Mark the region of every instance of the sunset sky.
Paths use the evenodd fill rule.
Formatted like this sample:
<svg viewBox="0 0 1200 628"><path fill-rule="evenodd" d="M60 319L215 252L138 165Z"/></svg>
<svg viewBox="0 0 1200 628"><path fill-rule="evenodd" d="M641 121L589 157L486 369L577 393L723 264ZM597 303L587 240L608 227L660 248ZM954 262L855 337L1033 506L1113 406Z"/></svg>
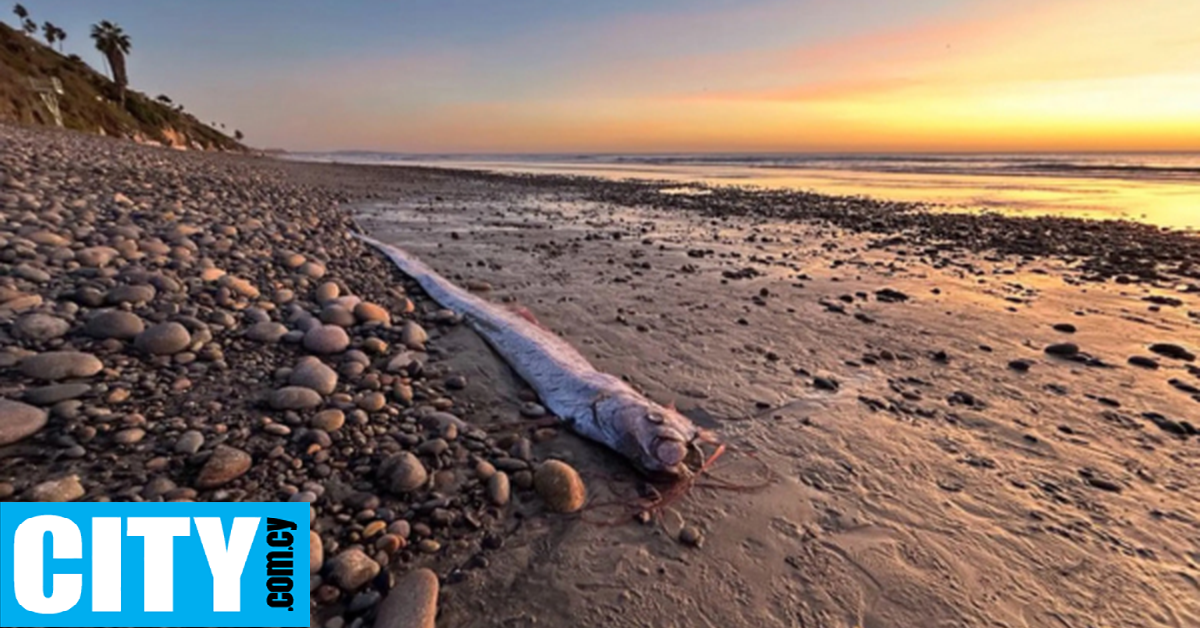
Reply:
<svg viewBox="0 0 1200 628"><path fill-rule="evenodd" d="M133 87L153 95L166 93L200 116L244 131L253 145L301 150L360 149L414 152L535 152L1084 150L1200 150L1200 1L1194 0L627 0L604 2L453 0L328 2L300 0L208 0L197 2L30 0L24 3L36 21L49 20L68 30L67 49L104 68L87 35L88 25L105 18L120 23L134 40L128 67Z"/></svg>

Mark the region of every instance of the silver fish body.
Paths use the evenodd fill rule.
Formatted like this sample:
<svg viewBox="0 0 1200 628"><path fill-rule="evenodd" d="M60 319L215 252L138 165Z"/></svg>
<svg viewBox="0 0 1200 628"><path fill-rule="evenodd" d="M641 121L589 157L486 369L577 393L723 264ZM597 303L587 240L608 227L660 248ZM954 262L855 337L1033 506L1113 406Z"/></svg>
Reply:
<svg viewBox="0 0 1200 628"><path fill-rule="evenodd" d="M617 377L598 371L569 343L543 327L507 308L495 305L455 285L403 250L361 234L353 234L386 255L404 273L418 282L429 296L443 306L460 314L538 394L544 405L580 435L605 445L626 457L644 472L686 476L685 460L692 444L705 436L690 420L671 408L664 407L647 399Z"/></svg>

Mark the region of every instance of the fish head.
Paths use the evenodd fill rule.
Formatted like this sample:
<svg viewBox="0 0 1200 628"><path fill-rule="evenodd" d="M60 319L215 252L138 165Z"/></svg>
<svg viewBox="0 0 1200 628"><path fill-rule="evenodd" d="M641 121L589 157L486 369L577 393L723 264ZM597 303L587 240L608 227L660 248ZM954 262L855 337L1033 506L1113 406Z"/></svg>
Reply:
<svg viewBox="0 0 1200 628"><path fill-rule="evenodd" d="M663 475L679 477L689 475L688 463L697 440L703 436L691 420L672 408L664 407L644 399L635 398L624 400L617 412L617 420L622 425L627 436L623 453L643 471L651 475Z"/></svg>

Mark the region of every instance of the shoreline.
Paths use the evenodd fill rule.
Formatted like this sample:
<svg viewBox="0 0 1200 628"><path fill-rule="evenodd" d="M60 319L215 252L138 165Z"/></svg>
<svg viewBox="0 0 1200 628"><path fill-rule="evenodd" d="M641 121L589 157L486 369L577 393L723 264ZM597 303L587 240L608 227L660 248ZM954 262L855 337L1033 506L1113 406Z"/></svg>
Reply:
<svg viewBox="0 0 1200 628"><path fill-rule="evenodd" d="M4 398L49 411L50 420L0 449L0 499L48 496L78 499L302 499L314 503L314 546L323 550L313 623L330 628L368 624L395 577L432 567L443 585L439 626L476 626L503 620L587 626L717 622L728 626L812 624L901 626L1019 616L972 582L990 578L946 548L958 546L1037 605L1034 626L1058 617L1080 618L1090 598L1058 589L1035 569L1038 552L1090 562L1080 586L1122 603L1098 614L1114 626L1138 624L1137 603L1166 599L1176 617L1200 617L1183 584L1147 573L1196 572L1176 538L1187 538L1196 438L1171 433L1198 406L1171 381L1200 385L1185 361L1146 350L1152 342L1200 347L1198 237L1131 223L933 214L899 204L798 192L718 190L706 196L664 195L652 184L387 166L309 164L249 156L178 153L95 138L0 126L6 180L0 182ZM780 478L763 493L697 491L653 526L602 527L548 514L530 486L535 462L563 458L583 473L592 499L620 498L636 484L620 460L562 430L539 428L486 432L479 428L518 420L529 393L478 337L434 305L377 254L347 236L355 223L408 248L450 278L526 304L601 367L717 427L735 450L754 451ZM133 333L97 339L88 322L102 310L126 311L150 327L179 322L189 341L174 352L155 353ZM327 368L306 367L305 329L319 324L343 328L350 346L318 356ZM25 353L87 352L53 381L25 370ZM348 293L384 307L391 325L371 323L344 299ZM412 490L398 458L416 457L426 477ZM1110 546L1153 553L1155 567L1107 553ZM699 550L675 539L689 525L707 540ZM910 605L881 592L881 582L924 602ZM1072 522L1090 512L1113 512L1080 531ZM1006 544L967 531L982 520ZM724 477L753 472L733 455ZM1124 363L1133 354L1155 362L1154 372ZM498 472L511 481L501 496L489 480ZM277 393L300 382L316 392Z"/></svg>

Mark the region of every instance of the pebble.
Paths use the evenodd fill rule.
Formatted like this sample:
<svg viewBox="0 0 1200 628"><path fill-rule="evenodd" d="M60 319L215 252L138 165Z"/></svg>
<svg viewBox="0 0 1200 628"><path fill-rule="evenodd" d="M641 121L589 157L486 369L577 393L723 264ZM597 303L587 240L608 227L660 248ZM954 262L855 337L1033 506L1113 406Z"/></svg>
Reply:
<svg viewBox="0 0 1200 628"><path fill-rule="evenodd" d="M95 356L89 353L74 351L53 351L33 355L22 360L19 365L22 374L31 378L49 381L55 381L65 379L90 377L100 372L103 368L103 363Z"/></svg>
<svg viewBox="0 0 1200 628"><path fill-rule="evenodd" d="M251 468L252 460L249 454L239 449L225 445L218 445L208 459L197 477L196 487L200 489L209 489L224 485L246 473Z"/></svg>
<svg viewBox="0 0 1200 628"><path fill-rule="evenodd" d="M314 531L310 531L310 574L316 574L321 570L324 564L324 546L320 536Z"/></svg>
<svg viewBox="0 0 1200 628"><path fill-rule="evenodd" d="M489 500L496 506L504 506L509 502L510 496L510 483L507 474L503 472L495 472L488 480L487 488Z"/></svg>
<svg viewBox="0 0 1200 628"><path fill-rule="evenodd" d="M340 286L335 282L331 281L327 281L318 286L314 292L314 299L319 305L324 305L338 299L340 295Z"/></svg>
<svg viewBox="0 0 1200 628"><path fill-rule="evenodd" d="M329 560L329 575L332 581L343 590L348 592L355 591L373 579L380 572L380 565L357 548L349 548L341 552Z"/></svg>
<svg viewBox="0 0 1200 628"><path fill-rule="evenodd" d="M416 456L408 452L403 452L392 456L384 460L379 469L379 475L386 489L395 494L402 494L415 490L425 484L428 479L428 472Z"/></svg>
<svg viewBox="0 0 1200 628"><path fill-rule="evenodd" d="M343 411L339 409L327 409L319 412L314 415L311 421L312 427L328 432L334 432L341 428L345 422L345 416Z"/></svg>
<svg viewBox="0 0 1200 628"><path fill-rule="evenodd" d="M391 315L386 309L379 305L365 301L357 304L354 308L353 312L359 321L366 323L369 322L378 322L389 326L391 322Z"/></svg>
<svg viewBox="0 0 1200 628"><path fill-rule="evenodd" d="M53 384L26 390L23 396L24 400L35 405L45 406L55 404L59 402L78 398L91 391L91 385L85 383L77 382L75 383Z"/></svg>
<svg viewBox="0 0 1200 628"><path fill-rule="evenodd" d="M191 344L192 340L190 333L182 324L173 321L158 324L148 327L134 339L134 346L139 350L152 355L171 355L181 352Z"/></svg>
<svg viewBox="0 0 1200 628"><path fill-rule="evenodd" d="M533 480L535 489L550 511L564 513L575 512L582 508L586 500L586 489L582 480L576 470L564 462L556 460L551 460L544 463L537 468Z"/></svg>
<svg viewBox="0 0 1200 628"><path fill-rule="evenodd" d="M301 386L288 386L274 391L270 394L270 404L272 408L279 410L300 410L316 408L322 404L321 395L313 389Z"/></svg>
<svg viewBox="0 0 1200 628"><path fill-rule="evenodd" d="M202 433L196 430L189 430L181 434L176 441L173 448L176 453L189 455L197 453L206 440Z"/></svg>
<svg viewBox="0 0 1200 628"><path fill-rule="evenodd" d="M698 527L689 525L682 528L679 535L679 539L682 543L691 547L698 548L702 546L704 538L702 531Z"/></svg>
<svg viewBox="0 0 1200 628"><path fill-rule="evenodd" d="M418 324L412 321L405 321L401 331L401 342L410 349L420 351L424 350L428 337L426 331Z"/></svg>
<svg viewBox="0 0 1200 628"><path fill-rule="evenodd" d="M76 474L40 483L29 490L28 499L37 502L69 502L74 501L84 496L86 492Z"/></svg>
<svg viewBox="0 0 1200 628"><path fill-rule="evenodd" d="M23 403L6 399L0 398L0 446L12 444L38 432L47 424L48 416L45 410Z"/></svg>
<svg viewBox="0 0 1200 628"><path fill-rule="evenodd" d="M1079 354L1080 350L1076 344L1072 343L1059 343L1047 346L1044 350L1046 354L1062 357L1071 357Z"/></svg>
<svg viewBox="0 0 1200 628"><path fill-rule="evenodd" d="M146 434L145 430L138 428L130 428L114 434L113 441L118 444L127 445L135 444L139 442L144 438Z"/></svg>
<svg viewBox="0 0 1200 628"><path fill-rule="evenodd" d="M109 304L116 305L123 304L142 305L153 301L157 293L156 289L152 285L146 284L137 284L119 286L111 290L106 294L105 301Z"/></svg>
<svg viewBox="0 0 1200 628"><path fill-rule="evenodd" d="M435 628L435 623L439 593L439 580L434 572L426 568L419 568L402 577L391 590L383 601L376 609L374 628Z"/></svg>
<svg viewBox="0 0 1200 628"><path fill-rule="evenodd" d="M137 315L129 311L111 309L102 311L90 317L85 325L84 332L91 337L99 339L108 339L129 340L133 339L145 330L145 322Z"/></svg>
<svg viewBox="0 0 1200 628"><path fill-rule="evenodd" d="M309 388L323 395L333 394L338 382L338 375L336 371L315 357L309 356L301 360L293 370L288 380L291 385Z"/></svg>
<svg viewBox="0 0 1200 628"><path fill-rule="evenodd" d="M1128 363L1131 365L1153 370L1158 369L1160 365L1155 359L1144 356L1135 356L1128 357Z"/></svg>
<svg viewBox="0 0 1200 628"><path fill-rule="evenodd" d="M1007 364L1009 368L1015 371L1022 372L1028 372L1034 363L1032 360L1024 359L1014 359Z"/></svg>
<svg viewBox="0 0 1200 628"><path fill-rule="evenodd" d="M280 342L284 336L288 334L289 330L285 325L277 322L266 321L253 324L246 329L245 336L250 340L263 343L272 344Z"/></svg>
<svg viewBox="0 0 1200 628"><path fill-rule="evenodd" d="M1157 343L1150 346L1149 350L1159 355L1169 358L1188 362L1192 362L1196 360L1195 354L1180 345L1168 343Z"/></svg>
<svg viewBox="0 0 1200 628"><path fill-rule="evenodd" d="M37 342L43 342L64 336L70 328L70 323L58 317L40 313L32 313L21 317L13 324L13 333L20 338Z"/></svg>
<svg viewBox="0 0 1200 628"><path fill-rule="evenodd" d="M344 328L334 325L317 325L304 334L303 345L308 351L319 354L331 354L343 352L350 346L350 338Z"/></svg>

